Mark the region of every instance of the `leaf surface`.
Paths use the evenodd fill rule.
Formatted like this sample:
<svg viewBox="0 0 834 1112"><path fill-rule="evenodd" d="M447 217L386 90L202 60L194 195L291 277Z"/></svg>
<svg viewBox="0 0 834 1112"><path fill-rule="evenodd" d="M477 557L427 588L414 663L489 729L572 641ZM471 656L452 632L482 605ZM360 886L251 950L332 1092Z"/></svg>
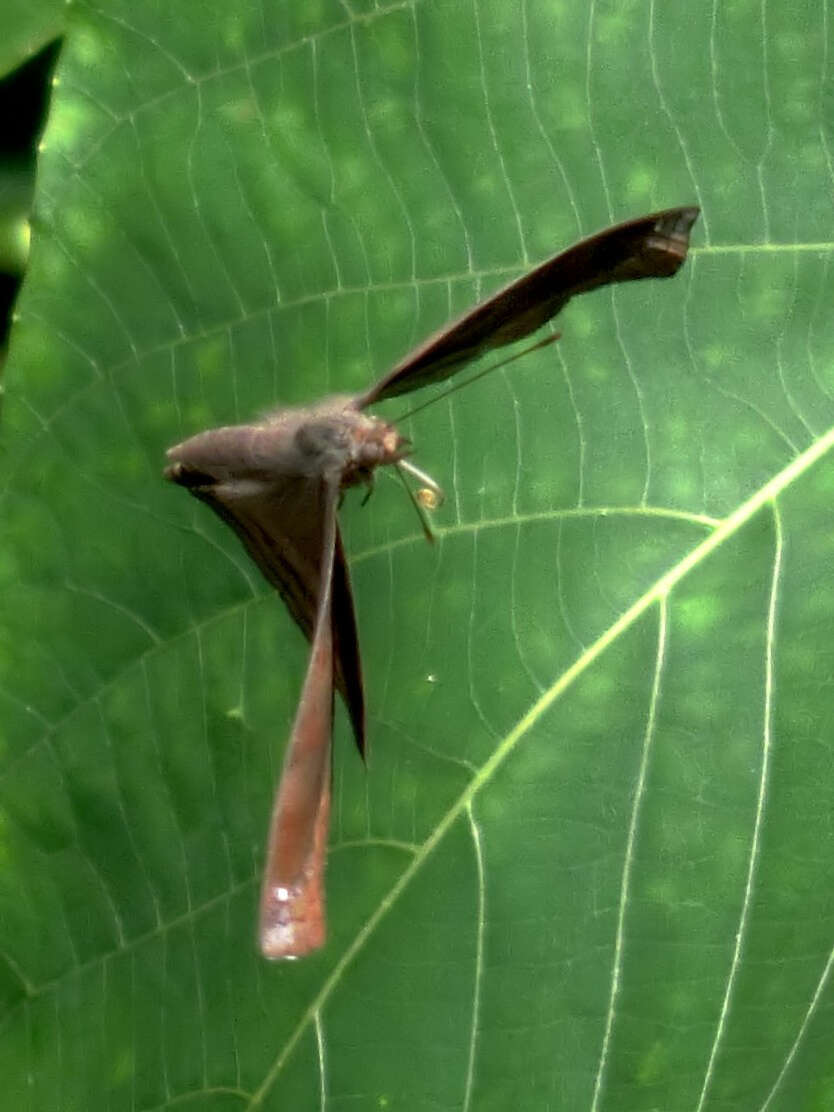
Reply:
<svg viewBox="0 0 834 1112"><path fill-rule="evenodd" d="M824 1109L834 1102L831 964L834 912L832 701L834 421L830 32L820 10L527 4L183 3L108 2L74 8L39 170L36 237L5 378L0 545L0 1107L12 1109L641 1109ZM601 292L573 303L559 319L562 341L405 421L419 463L447 489L432 550L397 485L381 479L368 506L343 506L368 684L370 763L362 768L339 710L328 874L329 946L305 962L268 966L255 955L254 922L266 819L306 660L302 638L223 524L160 479L165 447L195 431L336 391L357 391L448 318L544 257L612 221L686 202L703 206L691 259L676 279Z"/></svg>

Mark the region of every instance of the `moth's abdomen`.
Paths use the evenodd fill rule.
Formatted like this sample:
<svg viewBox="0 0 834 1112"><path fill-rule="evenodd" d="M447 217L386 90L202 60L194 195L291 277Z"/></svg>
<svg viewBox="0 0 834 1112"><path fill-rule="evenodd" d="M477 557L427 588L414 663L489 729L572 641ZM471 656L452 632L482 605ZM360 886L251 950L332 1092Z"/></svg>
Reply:
<svg viewBox="0 0 834 1112"><path fill-rule="evenodd" d="M264 424L221 427L201 433L169 449L167 455L171 462L165 473L167 478L190 489L208 486L245 484L247 489L252 484L269 487L274 482L293 477L309 477L315 470L310 468L310 462L298 449L296 442L298 422L273 421Z"/></svg>
<svg viewBox="0 0 834 1112"><path fill-rule="evenodd" d="M180 462L176 462L164 469L164 476L171 481L186 488L196 488L210 486L214 484L216 480L211 474L186 465Z"/></svg>
<svg viewBox="0 0 834 1112"><path fill-rule="evenodd" d="M252 471L255 464L253 448L257 426L227 426L200 433L168 449L167 456L171 462L165 473L168 478L186 487L190 487L226 481Z"/></svg>

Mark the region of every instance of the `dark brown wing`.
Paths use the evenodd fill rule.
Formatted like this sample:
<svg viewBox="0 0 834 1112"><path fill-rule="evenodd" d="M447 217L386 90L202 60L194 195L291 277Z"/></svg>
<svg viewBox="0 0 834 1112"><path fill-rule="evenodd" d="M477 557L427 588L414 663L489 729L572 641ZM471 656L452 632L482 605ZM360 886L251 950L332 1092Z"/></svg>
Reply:
<svg viewBox="0 0 834 1112"><path fill-rule="evenodd" d="M350 717L357 746L361 755L365 757L365 720L364 689L356 619L351 584L340 531L337 522L332 583L333 594L332 607L335 648L335 667L336 685L343 698Z"/></svg>
<svg viewBox="0 0 834 1112"><path fill-rule="evenodd" d="M323 531L320 564L319 598L309 664L285 757L270 824L260 906L259 939L262 952L268 958L299 957L321 946L325 941L324 872L331 792L330 761L334 665L332 590L337 542L336 512L339 494L338 481L326 485L323 494Z"/></svg>
<svg viewBox="0 0 834 1112"><path fill-rule="evenodd" d="M257 473L247 458L247 435L252 426L235 426L206 431L169 450L168 455L173 462L165 474L209 506L237 533L249 554L269 582L279 591L291 614L308 639L312 641L318 611L323 548L325 540L328 487L322 477L281 474L279 467ZM337 523L333 561L333 600L335 683L345 701L360 754L365 751L365 712L358 639L350 582Z"/></svg>
<svg viewBox="0 0 834 1112"><path fill-rule="evenodd" d="M360 409L377 402L447 378L465 364L485 353L529 335L557 314L572 296L612 283L674 275L686 257L690 231L699 213L697 206L667 210L606 229L550 259L482 303L426 341L355 401Z"/></svg>

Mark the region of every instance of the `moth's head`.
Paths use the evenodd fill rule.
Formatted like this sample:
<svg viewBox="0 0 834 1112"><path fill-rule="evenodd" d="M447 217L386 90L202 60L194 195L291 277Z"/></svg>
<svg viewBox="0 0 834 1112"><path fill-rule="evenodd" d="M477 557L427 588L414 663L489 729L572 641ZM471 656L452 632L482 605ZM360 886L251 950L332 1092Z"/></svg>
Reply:
<svg viewBox="0 0 834 1112"><path fill-rule="evenodd" d="M381 465L398 463L408 452L411 442L400 434L396 426L375 416L357 413L358 420L353 430L353 458L358 466L369 468Z"/></svg>
<svg viewBox="0 0 834 1112"><path fill-rule="evenodd" d="M409 441L401 435L395 426L379 418L352 409L345 412L345 428L348 433L348 442L341 473L341 484L343 488L370 481L373 471L381 465L395 464L408 453Z"/></svg>

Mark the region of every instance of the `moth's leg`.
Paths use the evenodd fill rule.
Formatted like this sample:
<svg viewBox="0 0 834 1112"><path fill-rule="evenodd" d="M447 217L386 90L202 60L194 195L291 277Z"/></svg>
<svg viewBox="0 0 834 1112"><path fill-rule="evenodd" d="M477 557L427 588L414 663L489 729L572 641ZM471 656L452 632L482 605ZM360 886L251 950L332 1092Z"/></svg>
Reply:
<svg viewBox="0 0 834 1112"><path fill-rule="evenodd" d="M375 488L375 474L372 470L368 470L363 479L367 489L360 506L365 506L369 500Z"/></svg>

